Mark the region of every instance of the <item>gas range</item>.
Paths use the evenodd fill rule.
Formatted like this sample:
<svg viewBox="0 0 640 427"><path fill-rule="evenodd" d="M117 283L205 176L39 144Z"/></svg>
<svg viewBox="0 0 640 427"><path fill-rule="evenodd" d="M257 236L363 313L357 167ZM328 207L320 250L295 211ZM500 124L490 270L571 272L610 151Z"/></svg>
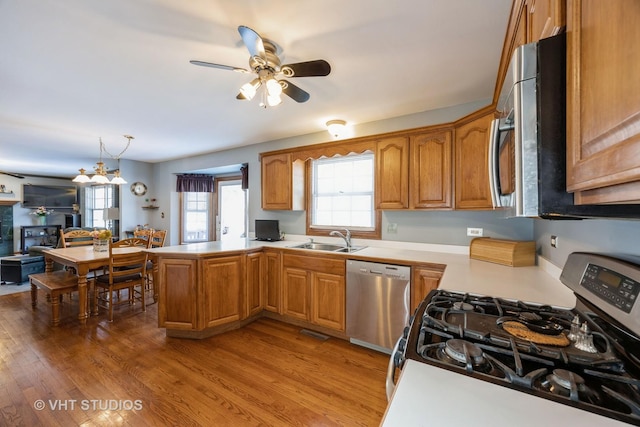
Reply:
<svg viewBox="0 0 640 427"><path fill-rule="evenodd" d="M578 301L576 307L571 310L486 296L439 290L432 291L419 306L392 355L391 365L401 368L405 360L410 359L584 410L636 425L640 424L640 341L636 324L639 308L634 304L640 290L640 269L634 265L617 259L592 254L576 253L570 255L560 280L575 291Z"/></svg>

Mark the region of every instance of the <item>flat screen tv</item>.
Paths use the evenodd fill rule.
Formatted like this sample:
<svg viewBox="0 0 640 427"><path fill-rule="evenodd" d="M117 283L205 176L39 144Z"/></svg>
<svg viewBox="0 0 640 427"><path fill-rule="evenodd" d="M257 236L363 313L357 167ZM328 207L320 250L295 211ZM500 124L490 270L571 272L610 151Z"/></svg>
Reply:
<svg viewBox="0 0 640 427"><path fill-rule="evenodd" d="M27 208L35 208L42 206L52 209L71 209L77 202L77 188L74 186L60 186L38 185L33 185L23 184L23 198L22 207Z"/></svg>

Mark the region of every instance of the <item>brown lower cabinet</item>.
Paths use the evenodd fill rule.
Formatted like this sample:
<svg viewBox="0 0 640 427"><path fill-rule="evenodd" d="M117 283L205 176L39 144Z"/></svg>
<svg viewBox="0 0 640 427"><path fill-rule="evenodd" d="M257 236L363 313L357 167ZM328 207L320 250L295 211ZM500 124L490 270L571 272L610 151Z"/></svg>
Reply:
<svg viewBox="0 0 640 427"><path fill-rule="evenodd" d="M418 306L431 290L433 290L437 288L444 271L442 268L417 267L413 267L412 272L410 296L411 302L411 314L415 311Z"/></svg>
<svg viewBox="0 0 640 427"><path fill-rule="evenodd" d="M285 254L283 261L283 315L306 321L341 332L345 330L346 313L345 262L344 258L326 258Z"/></svg>
<svg viewBox="0 0 640 427"><path fill-rule="evenodd" d="M249 317L258 315L263 310L265 305L264 301L265 297L263 291L262 280L265 268L264 266L265 254L261 251L257 252L249 253L246 256L246 312L244 317Z"/></svg>
<svg viewBox="0 0 640 427"><path fill-rule="evenodd" d="M281 273L282 269L281 260L282 259L280 251L267 249L264 251L265 265L266 272L264 276L265 280L264 287L264 292L265 310L276 313L281 314L282 301L281 280Z"/></svg>
<svg viewBox="0 0 640 427"><path fill-rule="evenodd" d="M345 338L346 322L346 259L343 255L314 253L313 257L294 250L269 248L267 249L196 255L191 254L185 260L178 254L164 254L154 256L159 266L157 275L158 295L158 327L166 328L168 336L191 338L203 338L240 327L262 314L335 336ZM437 265L413 265L412 270L411 302L414 310L430 290L437 287L445 268Z"/></svg>
<svg viewBox="0 0 640 427"><path fill-rule="evenodd" d="M244 281L243 268L243 255L236 255L205 259L201 261L202 265L203 305L202 309L202 325L206 328L241 320L244 307L242 298Z"/></svg>

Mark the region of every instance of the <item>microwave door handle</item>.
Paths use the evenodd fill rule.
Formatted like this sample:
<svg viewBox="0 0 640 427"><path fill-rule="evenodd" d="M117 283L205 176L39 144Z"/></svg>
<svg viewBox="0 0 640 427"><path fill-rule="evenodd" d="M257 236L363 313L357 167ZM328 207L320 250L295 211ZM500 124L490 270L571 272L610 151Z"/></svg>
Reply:
<svg viewBox="0 0 640 427"><path fill-rule="evenodd" d="M498 191L498 155L500 132L500 119L494 119L491 123L489 143L488 163L489 177L489 183L492 202L493 207L496 208L501 207L501 203Z"/></svg>

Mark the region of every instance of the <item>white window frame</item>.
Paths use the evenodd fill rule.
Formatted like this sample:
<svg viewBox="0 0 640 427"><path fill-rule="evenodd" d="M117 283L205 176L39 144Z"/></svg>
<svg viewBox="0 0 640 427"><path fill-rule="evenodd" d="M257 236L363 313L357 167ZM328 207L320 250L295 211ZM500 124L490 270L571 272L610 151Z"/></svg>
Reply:
<svg viewBox="0 0 640 427"><path fill-rule="evenodd" d="M310 196L308 221L310 230L320 231L333 230L340 228L347 228L353 232L376 233L379 222L378 213L375 207L375 161L374 154L370 152L365 153L310 160ZM363 226L354 223L354 219L358 216L353 211L349 213L343 211L343 215L351 217L345 224L339 224L335 222L324 224L318 223L317 215L319 193L318 174L318 166L333 165L338 169L340 164L350 163L364 158L371 163L370 175L371 183L363 186L353 181L357 178L340 172L335 182L329 184L330 189L321 195L325 197L333 198L332 203L337 202L340 197L352 198L365 197L370 199L370 203L368 225ZM347 201L352 203L356 201L352 199Z"/></svg>
<svg viewBox="0 0 640 427"><path fill-rule="evenodd" d="M207 192L183 192L181 195L181 232L180 236L181 244L193 243L211 241L213 234L213 216L212 197L213 193ZM195 231L189 231L188 219L192 213L205 215L204 223L204 229Z"/></svg>
<svg viewBox="0 0 640 427"><path fill-rule="evenodd" d="M109 208L116 207L115 200L117 196L117 192L113 185L108 184L106 185L93 185L85 187L85 196L84 205L85 219L84 223L86 227L95 228L108 228L108 224L109 220L104 219L104 209Z"/></svg>

